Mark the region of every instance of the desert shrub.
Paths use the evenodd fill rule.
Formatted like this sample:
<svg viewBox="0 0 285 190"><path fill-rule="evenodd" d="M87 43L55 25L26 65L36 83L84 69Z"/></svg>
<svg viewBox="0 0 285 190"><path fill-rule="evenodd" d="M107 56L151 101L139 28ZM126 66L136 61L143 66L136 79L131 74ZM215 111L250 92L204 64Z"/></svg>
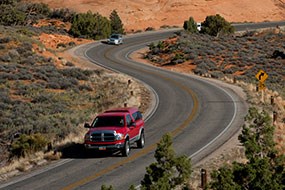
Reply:
<svg viewBox="0 0 285 190"><path fill-rule="evenodd" d="M77 68L66 68L68 69L63 69L59 71L62 75L66 77L70 77L75 78L79 80L88 80L88 74L86 77L85 73L83 73L81 69Z"/></svg>
<svg viewBox="0 0 285 190"><path fill-rule="evenodd" d="M67 8L63 8L59 9L56 9L51 12L50 17L53 18L57 19L61 19L65 22L71 22L76 13L73 11Z"/></svg>
<svg viewBox="0 0 285 190"><path fill-rule="evenodd" d="M0 61L5 62L10 62L12 59L9 54L5 54L1 56L0 57Z"/></svg>
<svg viewBox="0 0 285 190"><path fill-rule="evenodd" d="M112 30L110 21L105 17L102 16L98 13L93 14L90 10L86 13L80 13L75 15L72 20L72 24L69 33L72 35L76 37L85 36L88 38L97 39L102 39L106 38L110 35Z"/></svg>
<svg viewBox="0 0 285 190"><path fill-rule="evenodd" d="M33 98L31 102L35 104L38 103L46 103L48 104L53 102L50 102L54 99L53 98L52 94L45 93L41 93L39 94L35 97Z"/></svg>
<svg viewBox="0 0 285 190"><path fill-rule="evenodd" d="M41 31L46 33L48 34L52 34L56 33L57 34L68 35L68 31L64 30L66 29L60 28L59 28L53 25L48 25L50 26L41 26L40 29Z"/></svg>
<svg viewBox="0 0 285 190"><path fill-rule="evenodd" d="M56 89L60 89L61 88L59 84L55 81L48 81L47 86L46 84L46 88Z"/></svg>
<svg viewBox="0 0 285 190"><path fill-rule="evenodd" d="M63 78L59 81L58 82L59 86L60 84L60 89L66 90L69 89L70 89L75 86L74 85L70 80Z"/></svg>
<svg viewBox="0 0 285 190"><path fill-rule="evenodd" d="M26 65L30 65L31 66L36 64L36 62L35 57L34 57L31 55L29 55L29 52L27 58L22 58L19 62L19 64Z"/></svg>
<svg viewBox="0 0 285 190"><path fill-rule="evenodd" d="M1 73L0 78L1 79L14 80L18 80L19 78L18 77L20 76L16 75L12 74L14 73Z"/></svg>
<svg viewBox="0 0 285 190"><path fill-rule="evenodd" d="M233 33L234 31L234 27L221 16L219 14L215 14L217 15L207 16L205 20L202 24L201 33L208 34L212 36L216 36L220 34L226 34Z"/></svg>
<svg viewBox="0 0 285 190"><path fill-rule="evenodd" d="M70 47L76 46L76 43L72 41L68 43L68 46L72 46Z"/></svg>
<svg viewBox="0 0 285 190"><path fill-rule="evenodd" d="M39 134L34 134L30 135L22 134L21 136L12 143L10 151L11 155L11 157L15 157L13 156L19 157L24 156L24 157L29 153L30 153L42 150L44 149L48 142L46 138L43 135Z"/></svg>
<svg viewBox="0 0 285 190"><path fill-rule="evenodd" d="M171 63L177 64L185 62L184 61L184 57L183 53L176 53L172 59L171 58Z"/></svg>
<svg viewBox="0 0 285 190"><path fill-rule="evenodd" d="M80 89L78 90L84 91L84 90L88 91L92 91L93 89L91 86L84 84L82 86L81 84L78 88Z"/></svg>
<svg viewBox="0 0 285 190"><path fill-rule="evenodd" d="M42 80L47 81L48 79L48 77L43 73L41 73L37 72L39 73L34 73L33 76L35 80Z"/></svg>
<svg viewBox="0 0 285 190"><path fill-rule="evenodd" d="M23 71L23 70L19 72L15 75L17 75L19 80L32 80L33 78L33 77L29 72L25 71Z"/></svg>
<svg viewBox="0 0 285 190"><path fill-rule="evenodd" d="M18 29L16 32L20 34L22 34L26 36L31 37L35 35L35 33L30 30L30 29L26 27L21 27L23 28Z"/></svg>
<svg viewBox="0 0 285 190"><path fill-rule="evenodd" d="M9 96L9 92L8 89L5 89L1 88L0 95L1 102L7 104L11 103L11 100Z"/></svg>
<svg viewBox="0 0 285 190"><path fill-rule="evenodd" d="M75 66L74 63L73 63L69 61L67 61L65 65L71 67Z"/></svg>
<svg viewBox="0 0 285 190"><path fill-rule="evenodd" d="M154 31L156 29L153 27L148 27L144 30L147 31Z"/></svg>
<svg viewBox="0 0 285 190"><path fill-rule="evenodd" d="M218 78L216 79L221 78L224 76L223 72L219 71L214 71L210 73L212 78Z"/></svg>
<svg viewBox="0 0 285 190"><path fill-rule="evenodd" d="M24 23L25 19L25 14L17 9L17 8L12 5L0 4L0 23L1 25L10 26L20 25Z"/></svg>
<svg viewBox="0 0 285 190"><path fill-rule="evenodd" d="M168 25L164 25L160 26L161 29L165 29L172 28Z"/></svg>
<svg viewBox="0 0 285 190"><path fill-rule="evenodd" d="M185 21L184 22L183 26L184 30L185 30L191 33L198 33L197 24L194 20L193 17L189 17L189 19Z"/></svg>
<svg viewBox="0 0 285 190"><path fill-rule="evenodd" d="M6 49L6 45L2 44L0 44L0 50L2 50Z"/></svg>
<svg viewBox="0 0 285 190"><path fill-rule="evenodd" d="M198 63L197 67L203 70L214 70L216 67L216 65L213 61L209 60L204 60L199 64Z"/></svg>
<svg viewBox="0 0 285 190"><path fill-rule="evenodd" d="M195 53L189 53L191 54L187 54L184 56L186 60L193 60L198 57L197 56Z"/></svg>
<svg viewBox="0 0 285 190"><path fill-rule="evenodd" d="M0 38L0 43L8 43L12 41L12 38L10 37L2 37L4 38Z"/></svg>
<svg viewBox="0 0 285 190"><path fill-rule="evenodd" d="M56 47L58 48L62 48L60 47L66 48L67 46L67 45L63 43L59 43L59 45L58 43Z"/></svg>
<svg viewBox="0 0 285 190"><path fill-rule="evenodd" d="M20 55L16 49L12 49L11 51L10 49L8 53L9 55L13 60L19 58L20 56Z"/></svg>
<svg viewBox="0 0 285 190"><path fill-rule="evenodd" d="M201 76L206 74L207 72L207 70L199 68L195 68L194 70L194 74L196 74Z"/></svg>

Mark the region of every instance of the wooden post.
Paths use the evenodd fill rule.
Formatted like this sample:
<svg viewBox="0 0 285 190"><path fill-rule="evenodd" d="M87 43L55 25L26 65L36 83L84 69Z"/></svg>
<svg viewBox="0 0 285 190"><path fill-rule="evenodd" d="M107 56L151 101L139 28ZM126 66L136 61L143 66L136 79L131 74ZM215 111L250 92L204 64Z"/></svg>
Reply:
<svg viewBox="0 0 285 190"><path fill-rule="evenodd" d="M204 190L206 189L207 183L207 171L205 169L201 169L201 188Z"/></svg>
<svg viewBox="0 0 285 190"><path fill-rule="evenodd" d="M275 97L271 96L271 105L274 105L274 98Z"/></svg>
<svg viewBox="0 0 285 190"><path fill-rule="evenodd" d="M278 114L277 113L276 111L273 111L273 125L277 119Z"/></svg>

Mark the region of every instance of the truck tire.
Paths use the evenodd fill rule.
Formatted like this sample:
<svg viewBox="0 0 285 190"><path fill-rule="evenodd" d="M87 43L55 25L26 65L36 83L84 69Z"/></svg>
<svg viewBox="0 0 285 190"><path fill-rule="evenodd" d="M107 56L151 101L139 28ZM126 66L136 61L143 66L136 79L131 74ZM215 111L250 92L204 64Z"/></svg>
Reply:
<svg viewBox="0 0 285 190"><path fill-rule="evenodd" d="M128 139L125 141L125 142L124 146L122 150L122 154L124 157L128 157L128 156L130 152L130 143Z"/></svg>
<svg viewBox="0 0 285 190"><path fill-rule="evenodd" d="M137 142L137 147L139 148L143 148L145 144L145 138L144 133L142 130L140 137L140 138Z"/></svg>

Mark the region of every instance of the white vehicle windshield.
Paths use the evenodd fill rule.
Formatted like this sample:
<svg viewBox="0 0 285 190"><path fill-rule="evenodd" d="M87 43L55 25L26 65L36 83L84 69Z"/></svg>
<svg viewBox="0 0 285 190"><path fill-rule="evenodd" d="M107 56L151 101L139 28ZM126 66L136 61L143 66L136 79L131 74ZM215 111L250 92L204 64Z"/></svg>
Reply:
<svg viewBox="0 0 285 190"><path fill-rule="evenodd" d="M111 34L111 38L118 39L120 38L120 35L116 34L112 35Z"/></svg>

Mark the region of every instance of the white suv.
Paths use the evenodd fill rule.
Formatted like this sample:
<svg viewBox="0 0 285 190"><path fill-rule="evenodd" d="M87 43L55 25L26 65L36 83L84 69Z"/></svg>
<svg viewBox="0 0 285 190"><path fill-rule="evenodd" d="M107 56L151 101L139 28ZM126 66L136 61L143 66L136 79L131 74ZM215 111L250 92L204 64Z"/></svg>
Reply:
<svg viewBox="0 0 285 190"><path fill-rule="evenodd" d="M200 33L202 27L201 23L198 22L197 25L197 29Z"/></svg>
<svg viewBox="0 0 285 190"><path fill-rule="evenodd" d="M112 34L108 40L109 45L110 44L113 44L118 45L123 43L123 39L121 34Z"/></svg>

